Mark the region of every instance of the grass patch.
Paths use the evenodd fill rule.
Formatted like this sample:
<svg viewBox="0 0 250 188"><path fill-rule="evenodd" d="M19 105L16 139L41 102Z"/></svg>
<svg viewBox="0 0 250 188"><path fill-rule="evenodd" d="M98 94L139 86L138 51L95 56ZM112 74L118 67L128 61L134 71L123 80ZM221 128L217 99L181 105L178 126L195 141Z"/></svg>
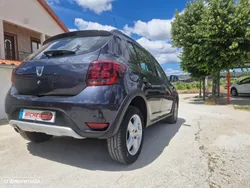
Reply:
<svg viewBox="0 0 250 188"><path fill-rule="evenodd" d="M250 111L250 106L246 105L242 106L234 106L234 109L237 110L241 110Z"/></svg>
<svg viewBox="0 0 250 188"><path fill-rule="evenodd" d="M200 85L199 82L192 82L188 83L182 82L177 82L173 83L173 84L177 90L185 90L196 89L198 90Z"/></svg>
<svg viewBox="0 0 250 188"><path fill-rule="evenodd" d="M199 93L199 89L193 88L193 89L179 90L178 91L179 94L195 94Z"/></svg>

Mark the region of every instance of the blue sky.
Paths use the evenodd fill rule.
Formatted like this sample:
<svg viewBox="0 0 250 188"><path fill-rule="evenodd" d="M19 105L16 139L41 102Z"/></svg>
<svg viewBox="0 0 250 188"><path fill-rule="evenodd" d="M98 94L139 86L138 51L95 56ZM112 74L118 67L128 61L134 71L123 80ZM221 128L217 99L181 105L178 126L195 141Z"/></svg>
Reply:
<svg viewBox="0 0 250 188"><path fill-rule="evenodd" d="M181 74L178 57L180 50L172 47L171 42L170 29L171 31L171 22L174 16L175 10L182 11L184 10L187 0L156 0L152 1L138 0L47 0L48 3L55 12L70 30L97 29L101 29L110 30L114 28L121 30L132 37L152 53L160 63L168 75L173 74Z"/></svg>

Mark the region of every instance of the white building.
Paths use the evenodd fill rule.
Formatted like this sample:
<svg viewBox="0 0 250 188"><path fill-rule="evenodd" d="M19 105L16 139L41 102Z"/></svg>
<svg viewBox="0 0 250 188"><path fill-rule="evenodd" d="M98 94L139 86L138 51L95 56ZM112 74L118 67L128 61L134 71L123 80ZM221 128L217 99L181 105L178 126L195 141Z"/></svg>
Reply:
<svg viewBox="0 0 250 188"><path fill-rule="evenodd" d="M37 50L44 41L51 36L64 32L68 32L68 29L56 15L45 1L46 0L0 0L0 89L1 87L0 96L0 119L7 117L4 111L4 102L5 96L11 84L11 75L12 69L31 53Z"/></svg>

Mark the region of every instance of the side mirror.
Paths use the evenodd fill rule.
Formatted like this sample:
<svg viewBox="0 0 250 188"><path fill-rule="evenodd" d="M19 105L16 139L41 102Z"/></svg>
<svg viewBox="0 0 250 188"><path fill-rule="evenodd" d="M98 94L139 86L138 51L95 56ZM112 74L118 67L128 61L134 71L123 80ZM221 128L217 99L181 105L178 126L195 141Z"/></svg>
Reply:
<svg viewBox="0 0 250 188"><path fill-rule="evenodd" d="M241 82L237 82L238 86L239 85L243 84Z"/></svg>

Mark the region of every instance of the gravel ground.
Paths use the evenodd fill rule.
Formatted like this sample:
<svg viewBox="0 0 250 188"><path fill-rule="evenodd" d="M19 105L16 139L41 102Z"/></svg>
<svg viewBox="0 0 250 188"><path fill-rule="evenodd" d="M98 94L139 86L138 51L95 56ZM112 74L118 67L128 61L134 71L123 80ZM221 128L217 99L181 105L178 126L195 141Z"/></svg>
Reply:
<svg viewBox="0 0 250 188"><path fill-rule="evenodd" d="M250 113L245 111L235 110L230 106L208 106L190 101L186 98L189 95L181 95L179 118L178 123L174 125L169 125L161 123L150 127L145 131L145 137L144 144L141 155L136 163L129 166L118 164L110 159L107 151L106 142L103 140L77 140L65 137L63 138L56 137L49 141L41 144L30 143L20 137L10 126L0 122L0 187L13 187L17 188L38 187L48 188L79 187L88 188L99 187L103 188L118 187L153 188L160 187L164 188L168 187L181 188L194 188L198 187L203 188L250 188L250 124L249 119Z"/></svg>

